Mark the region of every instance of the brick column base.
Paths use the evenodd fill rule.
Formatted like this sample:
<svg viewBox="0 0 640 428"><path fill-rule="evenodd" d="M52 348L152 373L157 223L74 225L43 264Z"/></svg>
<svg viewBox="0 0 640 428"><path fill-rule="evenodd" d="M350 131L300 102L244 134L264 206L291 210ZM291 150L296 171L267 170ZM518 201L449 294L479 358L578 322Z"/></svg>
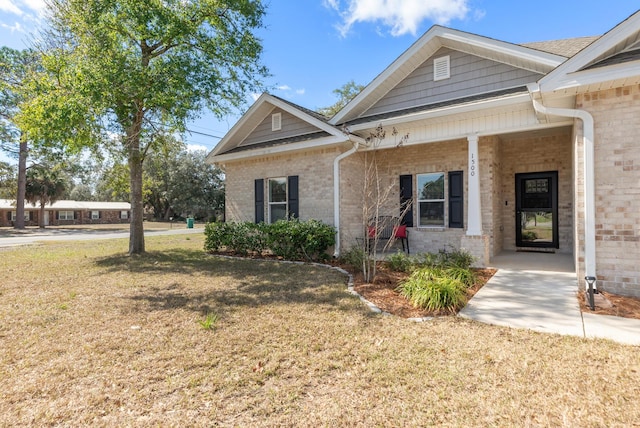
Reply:
<svg viewBox="0 0 640 428"><path fill-rule="evenodd" d="M469 236L465 235L461 237L461 243L460 248L470 253L475 259L472 266L474 267L483 268L489 266L490 254L489 236L485 235L481 235Z"/></svg>

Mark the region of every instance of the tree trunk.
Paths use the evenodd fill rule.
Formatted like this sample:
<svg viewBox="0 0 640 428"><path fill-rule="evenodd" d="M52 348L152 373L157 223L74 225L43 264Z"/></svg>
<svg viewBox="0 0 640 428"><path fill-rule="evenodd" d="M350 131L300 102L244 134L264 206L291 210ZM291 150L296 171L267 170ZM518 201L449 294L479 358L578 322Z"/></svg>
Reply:
<svg viewBox="0 0 640 428"><path fill-rule="evenodd" d="M45 227L44 217L45 215L45 209L46 203L44 203L41 201L40 205L39 222L38 220L39 228L44 229Z"/></svg>
<svg viewBox="0 0 640 428"><path fill-rule="evenodd" d="M143 208L143 172L142 168L143 160L143 156L140 150L140 138L144 114L143 110L140 103L135 114L134 120L127 132L127 140L129 152L130 186L130 202L131 206L129 255L145 253L144 230L143 221L144 217Z"/></svg>
<svg viewBox="0 0 640 428"><path fill-rule="evenodd" d="M143 222L143 203L142 180L142 158L139 148L139 141L136 141L135 147L131 143L129 153L130 181L130 199L131 207L130 230L129 255L145 253L145 248Z"/></svg>
<svg viewBox="0 0 640 428"><path fill-rule="evenodd" d="M18 186L16 200L16 220L14 224L14 229L24 229L25 227L24 217L25 207L24 200L25 202L26 186L26 164L28 152L27 141L25 135L21 134L19 150L18 177Z"/></svg>

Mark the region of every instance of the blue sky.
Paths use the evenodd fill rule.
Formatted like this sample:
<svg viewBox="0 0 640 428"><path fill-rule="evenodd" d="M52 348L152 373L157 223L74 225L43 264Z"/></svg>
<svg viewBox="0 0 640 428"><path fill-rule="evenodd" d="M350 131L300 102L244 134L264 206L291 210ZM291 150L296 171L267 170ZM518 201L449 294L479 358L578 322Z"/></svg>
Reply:
<svg viewBox="0 0 640 428"><path fill-rule="evenodd" d="M603 34L636 11L635 0L538 0L534 2L511 0L269 0L264 29L259 31L264 47L263 61L273 75L268 82L274 94L311 109L328 106L337 101L332 91L350 80L366 85L380 73L418 38L433 25L437 24L514 43L522 43ZM0 44L16 48L25 48L31 34L40 24L45 0L0 0ZM205 113L202 118L188 125L194 131L222 137L238 119L238 114L219 120ZM196 134L186 136L187 143L211 150L220 139Z"/></svg>

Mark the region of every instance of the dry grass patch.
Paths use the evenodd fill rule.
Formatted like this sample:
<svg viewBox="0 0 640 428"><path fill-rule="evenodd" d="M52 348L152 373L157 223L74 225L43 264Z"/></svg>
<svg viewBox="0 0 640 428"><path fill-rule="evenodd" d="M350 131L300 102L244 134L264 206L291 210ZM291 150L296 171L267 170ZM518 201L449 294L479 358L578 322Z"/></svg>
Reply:
<svg viewBox="0 0 640 428"><path fill-rule="evenodd" d="M201 235L149 238L147 256L128 258L126 240L55 244L3 251L2 280L0 287L0 426L33 425L187 426L192 425L246 426L481 426L493 425L628 426L640 420L640 354L637 347L488 326L456 318L445 318L420 324L372 314L357 299L347 293L343 275L321 267L260 261L228 260L203 254ZM205 329L201 324L210 313L219 316L214 329Z"/></svg>

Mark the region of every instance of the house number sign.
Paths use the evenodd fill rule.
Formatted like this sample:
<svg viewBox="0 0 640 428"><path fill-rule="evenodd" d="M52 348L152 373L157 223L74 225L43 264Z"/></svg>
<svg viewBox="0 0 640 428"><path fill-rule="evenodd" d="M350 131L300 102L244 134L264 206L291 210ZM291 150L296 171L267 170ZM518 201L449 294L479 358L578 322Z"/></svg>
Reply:
<svg viewBox="0 0 640 428"><path fill-rule="evenodd" d="M471 157L470 174L471 176L475 176L476 163L475 158L475 156L472 152Z"/></svg>

